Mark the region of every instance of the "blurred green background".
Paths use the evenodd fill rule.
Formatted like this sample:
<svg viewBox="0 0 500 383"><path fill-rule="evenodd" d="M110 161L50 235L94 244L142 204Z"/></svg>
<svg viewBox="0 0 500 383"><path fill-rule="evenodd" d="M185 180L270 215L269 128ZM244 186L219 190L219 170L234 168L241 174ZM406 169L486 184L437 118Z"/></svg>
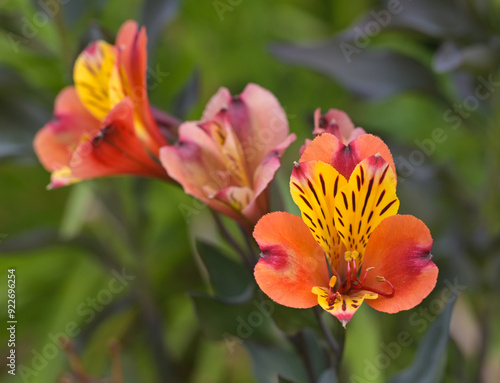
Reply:
<svg viewBox="0 0 500 383"><path fill-rule="evenodd" d="M228 345L212 321L198 315L189 292L212 292L205 266L194 250L194 238L218 239L208 209L198 209L195 201L176 187L159 181L127 178L100 179L48 192L49 175L36 160L31 143L35 133L50 119L56 94L72 82L73 60L90 41L101 38L111 41L125 19L134 19L147 26L149 38L149 66L156 81L149 91L152 104L184 119L199 119L207 100L223 85L236 95L251 81L272 91L284 107L298 140L287 150L275 185L289 211L297 213L286 188L292 165L305 138L311 138L313 110L345 109L356 125L383 138L393 152L399 175L400 213L413 214L429 225L435 241L433 256L441 272L436 290L418 308L390 316L364 306L349 324L342 373L345 382L385 382L420 358L421 382L498 382L500 378L500 287L500 134L499 93L500 3L494 0L390 1L251 0L157 1L0 0L0 302L2 327L7 321L7 269L16 268L16 344L17 376L8 376L6 363L0 364L0 382L55 382L71 370L66 353L59 348L53 335L65 333L71 337L86 369L94 377L111 376L110 340L119 340L126 382L166 382L174 372L182 382L278 382L275 369L289 370L291 362L258 343ZM424 333L445 304L440 295L451 284L460 285L448 342L446 317L431 342L424 343ZM108 287L121 271L133 277L116 293ZM1 330L0 355L6 361L8 332ZM408 332L408 345L393 348L401 332ZM425 363L425 352L437 349L433 363ZM234 334L238 325L236 314L228 319Z"/></svg>

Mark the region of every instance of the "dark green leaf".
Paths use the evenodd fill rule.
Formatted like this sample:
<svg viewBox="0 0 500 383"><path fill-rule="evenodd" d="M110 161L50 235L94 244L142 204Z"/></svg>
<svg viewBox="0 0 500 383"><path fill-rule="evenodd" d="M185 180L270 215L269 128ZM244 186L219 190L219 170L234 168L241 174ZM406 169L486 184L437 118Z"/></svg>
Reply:
<svg viewBox="0 0 500 383"><path fill-rule="evenodd" d="M296 383L293 381L283 377L280 374L278 377L278 382L281 383Z"/></svg>
<svg viewBox="0 0 500 383"><path fill-rule="evenodd" d="M242 343L248 339L252 339L262 342L276 341L277 334L270 318L273 308L273 304L269 301L263 301L256 297L245 293L246 301L242 303L237 304L199 293L190 293L195 306L196 313L202 329L206 337L213 340L224 340L231 353L234 346Z"/></svg>
<svg viewBox="0 0 500 383"><path fill-rule="evenodd" d="M276 304L272 317L277 326L286 333L290 335L294 335L303 329L307 327L312 328L317 328L317 322L314 315L313 311L308 309L297 309L291 308Z"/></svg>
<svg viewBox="0 0 500 383"><path fill-rule="evenodd" d="M408 90L415 90L426 91L430 93L436 93L435 83L431 72L419 62L402 54L383 49L377 50L358 48L352 44L336 38L329 41L307 45L277 44L272 45L271 52L284 61L306 66L329 76L358 96L371 99L384 98Z"/></svg>
<svg viewBox="0 0 500 383"><path fill-rule="evenodd" d="M419 345L417 353L412 365L405 370L399 373L392 378L390 383L436 383L441 381L440 378L442 371L443 364L445 356L446 347L448 343L450 321L455 301L453 298L445 307L442 313L434 321Z"/></svg>
<svg viewBox="0 0 500 383"><path fill-rule="evenodd" d="M246 292L252 280L248 272L244 269L242 265L230 259L222 253L220 249L211 244L199 240L196 245L199 254L207 270L211 284L216 294L221 297L231 298L240 296Z"/></svg>
<svg viewBox="0 0 500 383"><path fill-rule="evenodd" d="M146 0L143 5L141 21L146 26L148 35L148 52L152 52L156 44L156 41L163 28L176 16L179 6L179 0Z"/></svg>
<svg viewBox="0 0 500 383"><path fill-rule="evenodd" d="M335 371L332 369L328 369L323 372L318 381L318 383L336 383L337 381L337 377Z"/></svg>
<svg viewBox="0 0 500 383"><path fill-rule="evenodd" d="M268 348L252 342L246 342L245 345L252 357L254 374L259 383L297 382L307 382L305 370L302 363L296 354L283 348Z"/></svg>
<svg viewBox="0 0 500 383"><path fill-rule="evenodd" d="M463 37L472 32L477 32L478 25L474 22L474 18L470 16L470 11L458 4L453 0L442 0L440 1L428 0L402 2L400 7L401 11L396 14L392 14L390 22L387 27L400 29L402 28L416 31L432 37L441 38Z"/></svg>
<svg viewBox="0 0 500 383"><path fill-rule="evenodd" d="M37 250L41 248L59 243L59 236L57 231L48 229L38 229L36 230L28 231L11 237L0 233L0 254L4 254L21 252L25 252L33 250Z"/></svg>
<svg viewBox="0 0 500 383"><path fill-rule="evenodd" d="M194 70L192 74L188 80L183 88L176 97L174 101L174 105L173 110L175 115L182 119L186 117L191 108L195 106L199 99L200 78L200 74L198 70Z"/></svg>

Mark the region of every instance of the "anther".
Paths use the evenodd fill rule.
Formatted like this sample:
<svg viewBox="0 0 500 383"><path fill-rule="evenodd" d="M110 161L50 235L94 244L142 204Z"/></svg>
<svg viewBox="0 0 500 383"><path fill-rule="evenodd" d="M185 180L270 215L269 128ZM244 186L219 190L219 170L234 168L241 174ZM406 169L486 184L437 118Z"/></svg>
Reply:
<svg viewBox="0 0 500 383"><path fill-rule="evenodd" d="M336 276L332 276L329 283L330 288L334 288L337 281L337 277Z"/></svg>
<svg viewBox="0 0 500 383"><path fill-rule="evenodd" d="M353 257L352 256L352 252L350 251L346 251L344 255L345 260L349 262L350 261L351 261Z"/></svg>

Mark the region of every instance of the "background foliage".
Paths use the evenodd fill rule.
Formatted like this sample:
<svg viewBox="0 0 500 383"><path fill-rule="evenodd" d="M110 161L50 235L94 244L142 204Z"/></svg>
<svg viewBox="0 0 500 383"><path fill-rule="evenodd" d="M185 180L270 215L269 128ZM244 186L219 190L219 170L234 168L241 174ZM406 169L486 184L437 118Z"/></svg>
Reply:
<svg viewBox="0 0 500 383"><path fill-rule="evenodd" d="M349 113L356 125L384 138L393 152L399 175L400 212L415 215L429 225L435 241L433 253L441 274L435 292L418 308L392 316L363 307L348 326L341 381L497 382L500 375L499 293L500 253L500 117L498 113L499 5L495 0L356 1L282 0L158 1L0 0L0 230L1 322L6 322L6 270L15 267L17 278L17 363L32 370L24 382L53 382L72 369L54 334L70 335L88 373L97 377L111 376L110 339L119 340L126 382L182 381L187 382L277 382L278 372L284 381L306 382L306 373L298 359L300 349L317 356L310 363L318 382L331 382L312 312L274 307L258 326L248 325L260 294L252 286L236 255L226 246L223 255L210 213L176 187L151 180L120 178L96 180L50 192L45 190L49 177L35 158L31 144L35 132L51 118L54 98L63 87L72 83L72 62L89 41L100 38L111 40L124 20L135 19L147 26L149 37L150 97L153 104L184 119L198 119L208 98L222 85L237 93L252 81L272 91L286 109L291 129L299 138L286 153L275 188L283 194L274 204L298 213L288 195L287 184L292 165L305 138L311 138L313 109L339 108ZM459 285L451 326L451 303L435 324L431 325L448 300L441 298L450 285ZM110 292L110 282L123 270L133 277L118 293ZM7 333L1 331L1 360L8 356ZM0 382L23 381L19 375L12 379L2 364ZM75 336L68 334L67 323L74 323ZM218 247L196 241L202 237Z"/></svg>

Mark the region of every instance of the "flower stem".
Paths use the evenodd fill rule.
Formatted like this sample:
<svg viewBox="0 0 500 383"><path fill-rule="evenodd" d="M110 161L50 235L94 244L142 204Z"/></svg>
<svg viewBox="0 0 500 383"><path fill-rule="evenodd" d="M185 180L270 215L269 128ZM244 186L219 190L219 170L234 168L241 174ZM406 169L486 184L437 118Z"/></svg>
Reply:
<svg viewBox="0 0 500 383"><path fill-rule="evenodd" d="M255 266L258 260L256 254L254 243L254 241L250 234L247 232L243 226L239 225L242 234L246 244L248 251L248 258L252 264L252 268Z"/></svg>
<svg viewBox="0 0 500 383"><path fill-rule="evenodd" d="M289 341L291 342L304 362L304 364L308 379L310 383L315 383L316 379L313 367L311 361L310 356L307 351L307 347L304 333L305 332L301 331L295 335L288 336Z"/></svg>
<svg viewBox="0 0 500 383"><path fill-rule="evenodd" d="M317 306L313 310L319 325L324 335L329 348L332 355L332 361L333 367L337 374L338 375L340 368L340 364L343 352L345 339L345 331L341 331L339 341L337 341L326 324L322 316L322 310Z"/></svg>

